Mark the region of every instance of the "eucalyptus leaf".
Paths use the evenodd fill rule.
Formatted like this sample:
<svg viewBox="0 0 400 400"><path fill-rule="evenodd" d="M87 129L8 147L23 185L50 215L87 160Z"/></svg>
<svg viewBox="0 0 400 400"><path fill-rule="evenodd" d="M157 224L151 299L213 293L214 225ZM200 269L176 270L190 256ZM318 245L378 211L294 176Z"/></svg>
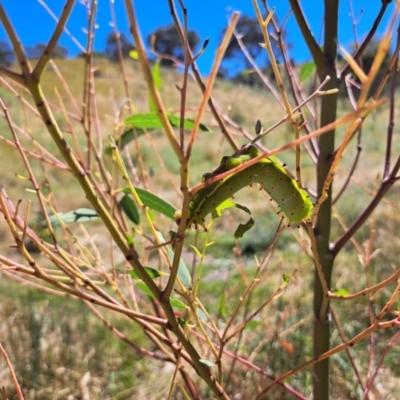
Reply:
<svg viewBox="0 0 400 400"><path fill-rule="evenodd" d="M232 199L228 198L218 206L212 214L213 219L220 217L223 210L234 207L239 209L245 212L250 215L250 219L244 224L239 224L238 228L235 230L234 237L237 239L242 238L245 233L253 227L255 222L250 210L246 207L234 202Z"/></svg>
<svg viewBox="0 0 400 400"><path fill-rule="evenodd" d="M162 88L162 79L160 73L160 63L161 59L158 59L154 64L152 70L152 76L155 86L159 92ZM149 92L148 94L149 98L149 107L151 112L154 113L156 112L157 108L155 104L154 100L150 91Z"/></svg>
<svg viewBox="0 0 400 400"><path fill-rule="evenodd" d="M139 280L136 284L137 287L145 293L149 295L152 298L154 298L154 296L150 289L147 286L144 282L140 281Z"/></svg>
<svg viewBox="0 0 400 400"><path fill-rule="evenodd" d="M187 307L186 306L181 300L177 299L170 299L170 302L171 306L179 309L186 310Z"/></svg>
<svg viewBox="0 0 400 400"><path fill-rule="evenodd" d="M135 188L135 190L143 204L153 210L157 211L161 213L172 220L174 220L174 217L176 210L172 205L163 199L153 193L141 188ZM129 188L124 188L123 191L126 194L130 194L131 192Z"/></svg>
<svg viewBox="0 0 400 400"><path fill-rule="evenodd" d="M91 209L84 208L80 208L66 213L60 213L53 215L49 218L50 222L53 227L60 226L63 221L63 223L80 222L85 222L94 220L98 218L99 216L97 212ZM46 227L46 221L42 221L42 227Z"/></svg>
<svg viewBox="0 0 400 400"><path fill-rule="evenodd" d="M309 61L311 62L306 62L302 67L300 71L300 82L305 82L313 72L315 69L315 65L314 61Z"/></svg>
<svg viewBox="0 0 400 400"><path fill-rule="evenodd" d="M135 127L125 130L121 136L115 139L116 144L120 146L120 150L134 140L135 136L139 137L145 134L144 129L150 130L152 129L163 128L161 121L158 115L152 110L154 112L143 114L135 114L127 118L124 122L127 125ZM168 115L168 118L172 126L176 127L180 127L181 118L173 115ZM194 120L190 119L184 119L184 128L188 130L192 129L194 125ZM199 131L211 132L211 129L203 124L199 124ZM104 153L108 155L112 155L112 146L110 145L105 147ZM149 96L150 108L155 107L150 97Z"/></svg>
<svg viewBox="0 0 400 400"><path fill-rule="evenodd" d="M127 125L131 125L137 128L148 129L153 129L162 128L163 126L159 117L157 113L147 113L145 114L135 114L127 118L124 122ZM176 127L180 127L181 119L180 117L173 115L167 115L168 118L172 126ZM194 126L194 120L185 118L184 121L184 129L191 130ZM199 124L199 131L203 131L212 132L205 124Z"/></svg>
<svg viewBox="0 0 400 400"><path fill-rule="evenodd" d="M215 367L215 364L211 361L203 359L200 359L199 361L204 364L211 368L211 367Z"/></svg>
<svg viewBox="0 0 400 400"><path fill-rule="evenodd" d="M153 268L148 267L144 267L145 270L150 277L150 278L155 279L161 276L162 274L160 271ZM137 279L141 279L135 270L129 270L128 272L131 276L132 278Z"/></svg>
<svg viewBox="0 0 400 400"><path fill-rule="evenodd" d="M124 195L119 202L120 205L122 209L127 216L133 223L138 224L140 223L140 217L139 212L135 203L130 197L129 195L125 194Z"/></svg>
<svg viewBox="0 0 400 400"><path fill-rule="evenodd" d="M183 260L181 258L179 261L178 273L178 277L184 286L189 289L192 289L191 277L187 267ZM169 259L171 264L172 264L174 256L174 253L169 245L164 246L166 247ZM162 243L166 243L163 237L160 232L156 232L159 237L159 238Z"/></svg>
<svg viewBox="0 0 400 400"><path fill-rule="evenodd" d="M135 139L135 132L137 137L144 135L145 131L142 129L136 128L134 133L134 128L130 128L126 130L125 130L121 136L119 138L115 139L116 144L118 145L120 149L122 149L131 142ZM112 155L112 146L110 145L106 147L105 148L104 153L108 155Z"/></svg>

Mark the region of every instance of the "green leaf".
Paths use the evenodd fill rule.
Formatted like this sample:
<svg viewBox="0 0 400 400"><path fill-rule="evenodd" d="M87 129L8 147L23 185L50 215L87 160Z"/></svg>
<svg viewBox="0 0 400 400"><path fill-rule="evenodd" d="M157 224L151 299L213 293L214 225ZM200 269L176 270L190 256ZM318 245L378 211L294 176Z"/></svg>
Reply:
<svg viewBox="0 0 400 400"><path fill-rule="evenodd" d="M83 208L79 208L79 209L65 213L59 213L54 215L49 218L50 222L53 227L60 226L62 222L66 223L75 222L85 222L94 220L98 218L99 216L97 212L91 209ZM42 221L42 227L46 227L46 221Z"/></svg>
<svg viewBox="0 0 400 400"><path fill-rule="evenodd" d="M250 215L250 219L244 224L239 224L239 225L234 234L234 237L237 239L242 238L245 233L253 227L255 222L250 210L246 207L239 204L236 204L236 208L240 209Z"/></svg>
<svg viewBox="0 0 400 400"><path fill-rule="evenodd" d="M188 270L186 265L182 259L180 259L179 263L178 272L178 276L182 283L185 287L191 290L192 289L191 278L191 277ZM169 248L170 257L173 256L173 251Z"/></svg>
<svg viewBox="0 0 400 400"><path fill-rule="evenodd" d="M157 113L148 113L146 114L136 114L129 117L123 122L127 125L132 125L137 128L148 129L155 129L163 127L160 119ZM176 127L180 127L181 118L174 115L167 115L168 118L172 126ZM192 129L194 125L194 120L190 119L184 119L184 128L188 130ZM205 131L212 132L205 124L199 124L199 131Z"/></svg>
<svg viewBox="0 0 400 400"><path fill-rule="evenodd" d="M235 239L239 239L243 237L243 235L253 227L255 222L253 217L252 217L244 224L239 224L238 228L236 229L234 233L234 237Z"/></svg>
<svg viewBox="0 0 400 400"><path fill-rule="evenodd" d="M221 216L222 215L222 211L226 209L231 208L236 206L236 203L230 198L228 198L219 205L216 208L213 212L212 214L212 218L215 219Z"/></svg>
<svg viewBox="0 0 400 400"><path fill-rule="evenodd" d="M177 233L176 231L170 230L169 231L170 237L172 249L175 250L175 246L176 246L175 240Z"/></svg>
<svg viewBox="0 0 400 400"><path fill-rule="evenodd" d="M121 136L119 138L115 139L116 144L118 145L120 149L122 149L132 141L134 140L135 136L134 128L130 128L126 130L125 130ZM106 147L105 148L104 153L108 155L112 155L112 146L110 145ZM136 133L137 137L144 135L145 131L142 129L136 129Z"/></svg>
<svg viewBox="0 0 400 400"><path fill-rule="evenodd" d="M211 361L203 359L199 359L200 362L206 365L211 368L211 367L215 367L215 364Z"/></svg>
<svg viewBox="0 0 400 400"><path fill-rule="evenodd" d="M162 87L162 79L160 73L160 59L158 59L154 64L152 70L152 75L154 83L156 88L160 91ZM155 113L157 109L156 107L150 91L149 92L149 106L151 113Z"/></svg>
<svg viewBox="0 0 400 400"><path fill-rule="evenodd" d="M133 223L138 224L140 223L140 217L139 212L135 203L127 194L124 194L124 195L119 202L120 205L122 209L127 216Z"/></svg>
<svg viewBox="0 0 400 400"><path fill-rule="evenodd" d="M282 274L282 278L283 282L279 287L279 291L275 297L274 298L280 297L285 291L290 282L291 278L291 276L286 274Z"/></svg>
<svg viewBox="0 0 400 400"><path fill-rule="evenodd" d="M191 281L191 277L188 270L186 265L182 259L180 259L178 269L178 277L184 286L189 289L192 289ZM170 258L171 263L172 263L174 254L170 247L168 246L167 251L168 249L168 254Z"/></svg>
<svg viewBox="0 0 400 400"><path fill-rule="evenodd" d="M188 307L180 300L178 299L170 299L170 302L171 306L182 310L187 310ZM200 319L200 320L207 321L207 317L205 313L199 308L197 308L197 314Z"/></svg>
<svg viewBox="0 0 400 400"><path fill-rule="evenodd" d="M154 298L154 296L153 294L144 282L140 281L139 280L136 284L137 287L145 293L149 295L150 297Z"/></svg>
<svg viewBox="0 0 400 400"><path fill-rule="evenodd" d="M128 118L124 121L126 125L133 125L136 130L136 136L139 137L145 134L144 129L151 129L162 128L162 125L158 115L154 112L146 114L136 114ZM120 137L115 139L116 144L118 145L120 149L124 148L127 145L134 140L135 136L134 128L129 128L123 132L123 133ZM176 127L180 127L180 118L173 115L169 115L168 117L172 126ZM190 130L194 127L194 121L190 119L184 119L184 128ZM212 132L205 124L200 124L199 129L201 131L205 131ZM104 153L108 155L112 155L112 146L110 145L105 148Z"/></svg>
<svg viewBox="0 0 400 400"><path fill-rule="evenodd" d="M238 228L235 230L234 237L237 239L242 238L245 233L253 227L255 222L250 210L246 207L234 202L231 198L228 198L217 207L212 213L212 217L213 219L217 218L221 216L223 210L234 207L246 212L246 213L250 215L250 219L244 224L239 224Z"/></svg>
<svg viewBox="0 0 400 400"><path fill-rule="evenodd" d="M152 75L155 85L158 90L161 90L162 88L162 79L160 73L160 63L161 59L158 59L154 64L152 71Z"/></svg>
<svg viewBox="0 0 400 400"><path fill-rule="evenodd" d="M162 274L160 271L149 267L144 267L145 270L150 277L150 278L155 279L161 276ZM135 270L128 270L128 272L131 276L132 278L137 279L141 279Z"/></svg>
<svg viewBox="0 0 400 400"><path fill-rule="evenodd" d="M174 217L176 210L171 204L152 193L144 189L139 188L135 188L136 191L140 199L143 203L145 205L151 209L157 211L161 213L172 220L174 220ZM126 195L131 193L129 188L124 188L123 191Z"/></svg>
<svg viewBox="0 0 400 400"><path fill-rule="evenodd" d="M177 299L170 299L170 302L171 306L179 309L186 310L187 308L186 306L181 300Z"/></svg>
<svg viewBox="0 0 400 400"><path fill-rule="evenodd" d="M246 329L253 329L260 325L261 323L260 321L252 320L250 321L246 324L245 330Z"/></svg>
<svg viewBox="0 0 400 400"><path fill-rule="evenodd" d="M189 289L192 289L191 278L190 274L186 265L182 259L182 257L179 261L178 273L178 277L184 286ZM171 264L172 264L174 256L174 252L172 251L171 247L167 245L166 247L169 259ZM163 237L160 232L157 232L159 238L162 243L166 243Z"/></svg>
<svg viewBox="0 0 400 400"><path fill-rule="evenodd" d="M300 71L300 82L305 82L315 69L315 65L314 61L311 61L304 64L303 65Z"/></svg>
<svg viewBox="0 0 400 400"><path fill-rule="evenodd" d="M180 326L184 328L184 326L185 328L187 324L186 322L183 318L179 317L178 316L177 320Z"/></svg>
<svg viewBox="0 0 400 400"><path fill-rule="evenodd" d="M222 317L226 317L227 313L226 303L227 299L227 297L225 293L223 293L220 298L219 300L218 309Z"/></svg>

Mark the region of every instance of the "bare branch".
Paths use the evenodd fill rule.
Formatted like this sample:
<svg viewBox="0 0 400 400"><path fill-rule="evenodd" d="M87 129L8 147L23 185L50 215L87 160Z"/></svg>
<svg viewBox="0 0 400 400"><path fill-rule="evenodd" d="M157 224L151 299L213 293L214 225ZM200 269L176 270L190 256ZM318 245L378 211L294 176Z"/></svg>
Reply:
<svg viewBox="0 0 400 400"><path fill-rule="evenodd" d="M49 61L52 52L56 46L60 37L64 30L66 24L75 2L75 0L67 0L66 4L64 7L63 11L52 36L35 67L33 73L33 75L38 81L45 67Z"/></svg>

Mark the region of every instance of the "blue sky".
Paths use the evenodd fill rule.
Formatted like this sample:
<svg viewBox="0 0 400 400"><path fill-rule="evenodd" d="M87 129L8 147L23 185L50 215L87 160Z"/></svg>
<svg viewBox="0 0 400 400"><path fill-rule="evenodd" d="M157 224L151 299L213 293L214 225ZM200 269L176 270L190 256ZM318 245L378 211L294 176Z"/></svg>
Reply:
<svg viewBox="0 0 400 400"><path fill-rule="evenodd" d="M210 43L206 51L198 61L199 67L204 74L208 73L211 64L221 37L221 33L226 26L230 15L234 9L251 16L255 15L251 0L183 0L188 12L189 29L196 30L202 41L209 37ZM55 25L54 21L38 0L2 0L3 6L13 22L23 44L29 46L46 42L50 37ZM381 1L343 0L340 3L340 16L339 39L341 45L348 47L354 40L352 22L350 15L349 4L351 1L357 23L357 33L359 41L364 37L372 25L374 19L380 8ZM167 0L134 0L143 39L159 27L172 23ZM97 19L98 27L95 42L95 49L101 52L104 48L107 36L112 30L111 24L110 4L109 0L98 0L99 8ZM300 39L299 31L292 14L286 23L287 40L292 44L291 57L298 62L303 62L310 59L310 55L305 45ZM67 25L68 29L81 44L85 47L86 8L78 0ZM315 37L319 38L321 29L323 8L323 0L302 0L301 4L304 10ZM114 0L118 27L120 31L130 38L123 0ZM282 21L289 9L288 0L271 0L268 3L270 7L276 6L276 17ZM73 57L81 51L65 33L60 40L60 44L68 49L69 56ZM56 15L60 15L65 0L46 0L46 4ZM393 3L386 14L384 22L378 32L378 37L382 35L385 24L392 15ZM6 39L6 34L0 24L0 39Z"/></svg>

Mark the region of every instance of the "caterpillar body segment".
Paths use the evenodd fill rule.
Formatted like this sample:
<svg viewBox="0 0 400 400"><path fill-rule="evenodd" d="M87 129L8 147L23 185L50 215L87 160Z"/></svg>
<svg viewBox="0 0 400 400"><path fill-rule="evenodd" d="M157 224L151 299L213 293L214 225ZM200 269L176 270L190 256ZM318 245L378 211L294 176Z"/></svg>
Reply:
<svg viewBox="0 0 400 400"><path fill-rule="evenodd" d="M289 221L298 223L302 220L310 217L313 209L313 204L305 190L299 187L298 183L293 179L289 175L284 168L276 161L269 158L264 158L257 163L241 171L226 177L200 190L194 197L189 206L189 211L188 226L192 225L205 227L204 222L205 217L216 209L223 202L245 187L257 183L261 185L269 194L273 200L277 203L281 210ZM203 176L205 180L209 179L242 164L260 154L254 146L248 146L240 156L224 157L219 167L211 173Z"/></svg>
<svg viewBox="0 0 400 400"><path fill-rule="evenodd" d="M244 149L243 153L238 156L224 156L221 161L219 166L213 172L209 173L204 173L202 177L202 183L214 177L230 170L244 163L254 157L254 149L257 153L259 151L252 145L250 150ZM189 210L190 216L195 215L202 205L202 203L207 202L208 199L225 180L225 179L215 182L205 187L200 190L196 194L189 205ZM189 218L188 223L189 226L193 224L203 226L204 228L204 223L202 219L198 221L193 221ZM213 211L212 209L209 213Z"/></svg>

